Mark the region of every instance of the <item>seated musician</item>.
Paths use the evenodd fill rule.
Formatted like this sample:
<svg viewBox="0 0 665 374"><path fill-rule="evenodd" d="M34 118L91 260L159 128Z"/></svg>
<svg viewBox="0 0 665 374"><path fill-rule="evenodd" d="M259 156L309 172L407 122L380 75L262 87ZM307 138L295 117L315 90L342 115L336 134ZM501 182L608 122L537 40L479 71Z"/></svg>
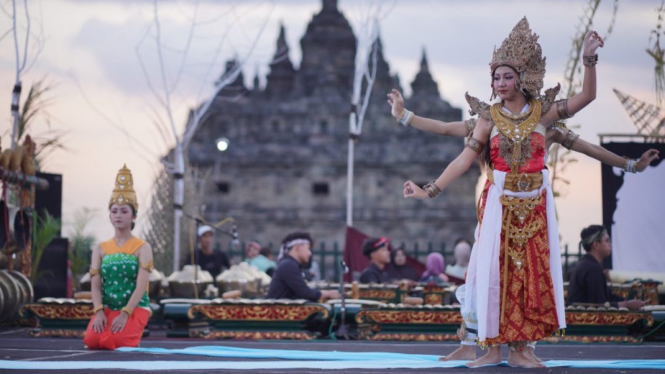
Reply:
<svg viewBox="0 0 665 374"><path fill-rule="evenodd" d="M370 259L370 263L367 268L363 270L359 279L360 283L390 283L390 276L386 271L386 267L391 261L390 253L389 249L390 241L384 237L379 238L370 238L365 240L362 249L364 255Z"/></svg>
<svg viewBox="0 0 665 374"><path fill-rule="evenodd" d="M602 265L603 260L611 254L611 241L605 227L598 225L592 225L582 230L581 235L582 246L587 252L579 261L569 283L567 304L582 303L608 304L614 307L623 307L633 310L638 310L645 304L640 300L631 300L625 301L620 296L612 294L607 284L607 280Z"/></svg>
<svg viewBox="0 0 665 374"><path fill-rule="evenodd" d="M197 229L198 243L199 244L194 255L194 262L200 265L201 269L210 273L214 280L222 272L232 266L226 253L218 249L214 248L215 239L214 234L214 230L211 226L203 225ZM187 256L185 264L189 265L192 264L192 258Z"/></svg>
<svg viewBox="0 0 665 374"><path fill-rule="evenodd" d="M272 278L267 297L273 299L305 299L311 301L317 301L321 299L330 299L339 298L339 292L336 290L318 290L309 288L304 279L302 266L308 263L311 256L312 239L309 233L301 232L295 232L286 236L282 243L279 261Z"/></svg>

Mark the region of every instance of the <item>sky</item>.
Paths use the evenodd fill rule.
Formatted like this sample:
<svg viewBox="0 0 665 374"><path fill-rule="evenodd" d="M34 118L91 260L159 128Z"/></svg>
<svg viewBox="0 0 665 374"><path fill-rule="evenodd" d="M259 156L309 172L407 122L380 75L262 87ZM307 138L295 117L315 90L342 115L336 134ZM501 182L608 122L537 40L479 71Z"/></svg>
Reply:
<svg viewBox="0 0 665 374"><path fill-rule="evenodd" d="M54 152L45 162L44 171L63 174L63 234L71 233L74 213L86 206L97 211L87 230L100 242L114 235L105 212L116 173L125 162L132 169L140 206L147 207L160 156L173 144L173 133L181 135L188 109L199 104L211 94L214 81L222 74L225 61L235 55L245 62L244 75L248 87L257 73L263 85L281 22L285 26L291 61L298 67L301 57L299 41L313 15L320 10L320 0L230 1L162 1L158 2L159 28L153 23L155 8L152 1L108 0L29 0L28 5L32 21L26 70L21 73L25 96L31 83L43 79L53 85L48 123L44 118L37 119L32 135L52 129L64 131L67 150ZM588 1L576 0L516 0L492 1L413 0L396 2L380 24L384 53L392 72L398 74L408 96L423 50L427 53L430 69L444 99L468 115L463 93L490 99L488 64L494 47L499 45L522 16L527 16L533 31L540 35L540 43L547 60L546 88L561 82L576 26ZM590 143L599 143L598 133L637 133L635 128L613 92L614 88L650 103L655 103L653 61L646 53L651 30L656 27L659 0L602 0L593 27L606 37L614 5L618 3L617 19L603 49L599 49L597 99L567 123L581 126L575 131ZM581 228L602 221L600 164L580 154L564 175L570 182L557 203L562 242L576 249ZM4 34L11 26L12 1L0 0L0 63L0 133L3 149L9 147L11 91L16 77L16 56L13 34ZM339 7L354 28L370 0L339 0ZM25 14L22 7L19 11L19 45L23 51L25 32ZM160 68L156 38L159 31L165 72ZM161 103L168 101L163 92L168 91L173 121ZM160 77L166 77L166 91Z"/></svg>

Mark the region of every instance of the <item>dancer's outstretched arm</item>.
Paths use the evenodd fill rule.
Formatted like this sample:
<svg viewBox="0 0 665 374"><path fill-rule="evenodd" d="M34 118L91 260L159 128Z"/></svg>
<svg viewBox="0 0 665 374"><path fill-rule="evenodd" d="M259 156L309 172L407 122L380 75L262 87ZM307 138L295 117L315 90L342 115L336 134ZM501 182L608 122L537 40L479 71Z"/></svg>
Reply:
<svg viewBox="0 0 665 374"><path fill-rule="evenodd" d="M468 136L470 132L466 122L462 121L450 122L444 122L427 118L414 115L409 125L420 130L441 135L452 136ZM394 88L388 95L388 103L391 107L391 113L398 121L404 110L404 101L403 97L399 91Z"/></svg>
<svg viewBox="0 0 665 374"><path fill-rule="evenodd" d="M584 62L585 59L593 59L596 55L597 48L604 46L604 42L596 31L589 31L586 35L583 42L583 55L584 73L582 90L568 100L564 100L552 106L544 116L543 120L546 126L557 120L571 117L588 105L596 98L596 73L595 62Z"/></svg>
<svg viewBox="0 0 665 374"><path fill-rule="evenodd" d="M482 151L482 150L487 143L492 126L486 119L479 118L475 129L472 136L467 142L467 144L460 155L448 165L442 174L436 180L432 182L434 190L439 190L432 196L424 189L418 186L410 180L405 183L403 192L404 198L411 198L424 199L433 197L451 184L456 179L469 169L471 165Z"/></svg>
<svg viewBox="0 0 665 374"><path fill-rule="evenodd" d="M584 154L605 164L623 169L625 168L627 162L625 158L614 153L606 149L599 145L592 144L578 137L571 136L571 130L566 129L562 132L552 130L553 141L560 144L564 144L567 139L574 139L569 149ZM636 172L643 172L652 161L659 158L659 151L655 149L648 149L640 158L635 165Z"/></svg>

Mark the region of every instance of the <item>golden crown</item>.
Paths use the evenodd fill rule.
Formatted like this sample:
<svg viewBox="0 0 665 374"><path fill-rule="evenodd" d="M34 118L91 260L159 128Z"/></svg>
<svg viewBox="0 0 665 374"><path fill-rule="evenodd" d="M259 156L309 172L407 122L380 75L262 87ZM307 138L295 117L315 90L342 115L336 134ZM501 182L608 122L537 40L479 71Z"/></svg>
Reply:
<svg viewBox="0 0 665 374"><path fill-rule="evenodd" d="M138 204L135 191L133 187L133 178L130 169L126 168L126 163L119 171L115 180L115 186L109 204L109 209L114 204L122 205L127 204L133 206L136 214L138 211Z"/></svg>
<svg viewBox="0 0 665 374"><path fill-rule="evenodd" d="M492 60L490 64L491 74L493 74L495 69L500 66L506 65L511 67L517 71L520 75L520 82L522 89L532 96L536 98L540 96L540 90L542 89L546 63L542 53L541 47L538 43L538 35L532 32L525 16L523 19L518 22L509 35L502 43L500 48L494 51Z"/></svg>

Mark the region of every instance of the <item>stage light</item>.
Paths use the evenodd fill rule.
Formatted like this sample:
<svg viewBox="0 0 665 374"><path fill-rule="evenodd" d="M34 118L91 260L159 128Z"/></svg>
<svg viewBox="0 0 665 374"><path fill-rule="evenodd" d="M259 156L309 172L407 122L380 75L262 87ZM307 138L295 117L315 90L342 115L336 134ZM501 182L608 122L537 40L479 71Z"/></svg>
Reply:
<svg viewBox="0 0 665 374"><path fill-rule="evenodd" d="M229 141L227 138L223 137L216 139L216 143L217 149L221 152L223 152L227 150L229 146Z"/></svg>

